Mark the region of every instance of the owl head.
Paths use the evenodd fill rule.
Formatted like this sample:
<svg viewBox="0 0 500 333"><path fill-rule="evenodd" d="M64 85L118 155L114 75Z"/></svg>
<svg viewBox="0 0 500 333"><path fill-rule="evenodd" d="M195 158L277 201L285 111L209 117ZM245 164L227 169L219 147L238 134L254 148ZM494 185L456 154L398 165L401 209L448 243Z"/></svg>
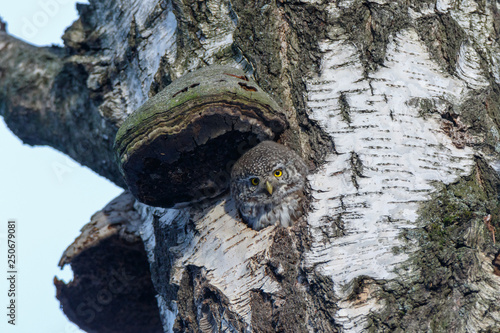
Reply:
<svg viewBox="0 0 500 333"><path fill-rule="evenodd" d="M279 223L283 225L288 223L285 219L289 220L294 214L294 205L298 205L299 197L301 198L307 172L307 168L304 162L297 153L280 144L270 141L263 141L244 154L233 167L231 174L231 193L243 218L256 229L256 224L270 224Z"/></svg>

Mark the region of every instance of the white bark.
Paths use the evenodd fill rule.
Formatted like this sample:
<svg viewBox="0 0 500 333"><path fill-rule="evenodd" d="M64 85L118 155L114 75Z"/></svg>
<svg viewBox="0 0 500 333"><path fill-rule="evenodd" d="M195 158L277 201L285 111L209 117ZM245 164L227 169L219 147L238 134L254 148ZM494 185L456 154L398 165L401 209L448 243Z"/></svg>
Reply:
<svg viewBox="0 0 500 333"><path fill-rule="evenodd" d="M450 105L459 105L489 84L480 65L480 59L472 44L491 56L489 70L498 78L498 44L485 41L492 19L487 15L478 16L474 12L477 6L471 2L455 3L439 1L433 6L409 9L409 16L414 20L439 12L449 12L467 32L471 40L460 45L455 76L445 72L432 58L414 28L403 29L389 38L383 67L366 75L360 56L361 51L339 27L331 28L328 39L320 42L322 54L320 71L307 80L308 113L334 140L336 152L326 156L326 162L309 176L312 197L311 210L307 217L308 231L312 237L311 247L304 255L303 265L331 278L331 287L339 300L335 320L347 332L363 332L366 326L368 315L384 306L375 296L368 295L365 303L351 297L353 280L362 277L383 280L399 278L395 268L401 267L411 253L395 253L394 249L402 245L401 230L418 227L418 211L421 202L430 200L437 183L449 184L472 172L475 154L482 153L468 146L461 148L444 132L442 116ZM223 201L195 219L197 236L189 235L174 251L179 252L171 282L179 285L182 270L189 264L207 269L206 279L230 300L230 310L242 316L251 328L250 289L261 289L271 294L281 288L265 274L264 265L268 259L272 228L256 233L238 222L233 209L225 213ZM500 278L492 275L493 269L484 256L482 260L490 277L489 283L477 285L481 295L492 300L500 295ZM476 313L469 313L469 325L463 330L473 332L496 323L479 321ZM165 213L143 209L144 219L156 214L163 217L161 223L172 224L172 210ZM349 6L349 2L329 5L328 12L333 17L341 15L340 8ZM429 100L435 112L423 117L420 100ZM331 221L341 219L343 226L342 236L336 237ZM353 170L353 153L364 166L360 175ZM165 316L167 329L173 327L174 316ZM348 103L348 120L344 113L341 98ZM211 44L224 48L219 39ZM185 224L190 214L184 213Z"/></svg>
<svg viewBox="0 0 500 333"><path fill-rule="evenodd" d="M256 233L241 222L228 195L211 205L162 210L135 203L143 221L142 234L152 271L165 331L185 330L214 331L251 331L280 330L342 332L385 331L448 331L469 332L496 331L500 326L500 276L494 274L492 261L500 247L493 243L483 217L493 215L492 225L497 225L500 153L500 50L499 39L500 21L497 1L448 0L426 1L281 1L266 3L233 0L183 1L128 0L109 2L95 0L88 12L64 35L72 55L64 59L65 63L84 65L88 72L87 89L98 104L99 116L117 126L152 94L190 70L219 62L240 67L283 106L291 129L282 139L301 149L303 156L318 167L308 176L310 203L306 216L287 230L270 227Z"/></svg>
<svg viewBox="0 0 500 333"><path fill-rule="evenodd" d="M310 80L308 84L310 113L335 140L337 155L332 154L318 172L309 176L314 200L308 221L313 239L312 250L306 254L306 265L314 266L332 279L335 292L343 302L337 318L348 332L362 332L364 318L377 305L370 301L362 306L346 300L352 291L348 287L352 279L362 276L386 280L396 278L394 267L408 259L409 253L394 254L394 247L402 246L400 235L401 229L417 227L419 202L428 200L435 189L432 182L452 183L462 176L470 174L473 163L473 150L468 147L457 149L441 128L440 105L444 99L451 104L459 104L461 97L470 93L463 81L443 73L430 58L414 30L406 30L393 37L387 48L384 67L364 78L357 49L344 41L328 41L323 44L324 56L320 75ZM430 99L436 106L436 113L424 119L419 113L419 105L411 102L419 99ZM329 234L329 219L338 217L344 222L344 236L335 238ZM362 176L354 174L351 162L352 154L357 154L363 166ZM339 102L342 93L349 103L349 122L344 121Z"/></svg>

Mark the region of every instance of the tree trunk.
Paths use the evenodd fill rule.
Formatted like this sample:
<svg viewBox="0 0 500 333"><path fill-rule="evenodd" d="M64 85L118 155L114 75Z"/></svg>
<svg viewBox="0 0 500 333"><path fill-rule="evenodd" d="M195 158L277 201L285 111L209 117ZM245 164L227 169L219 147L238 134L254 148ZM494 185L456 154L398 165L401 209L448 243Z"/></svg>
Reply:
<svg viewBox="0 0 500 333"><path fill-rule="evenodd" d="M91 0L90 5L77 5L81 16L64 34L65 49L34 48L0 31L0 111L10 128L26 143L51 145L118 184L125 187L114 161L113 137L123 120L153 95L189 71L212 64L224 64L244 69L283 108L289 128L280 140L297 150L314 167L308 178L308 212L290 228L268 228L255 232L242 223L228 194L211 203L175 209L155 208L136 202L135 207L143 222L141 230L165 332L393 332L496 332L500 330L500 263L498 243L500 172L500 20L497 1L357 1L297 1L189 0L115 1Z"/></svg>

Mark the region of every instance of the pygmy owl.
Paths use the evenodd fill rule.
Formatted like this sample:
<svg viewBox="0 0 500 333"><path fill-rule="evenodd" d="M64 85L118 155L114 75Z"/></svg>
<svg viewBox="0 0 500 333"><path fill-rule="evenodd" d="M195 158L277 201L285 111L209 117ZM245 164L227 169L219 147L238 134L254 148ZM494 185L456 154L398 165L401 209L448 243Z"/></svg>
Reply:
<svg viewBox="0 0 500 333"><path fill-rule="evenodd" d="M242 217L252 229L259 230L270 225L276 224L287 227L302 214L302 207L301 203L304 196L303 190L308 169L305 163L298 154L284 146L272 141L263 141L240 157L233 167L231 174L231 194Z"/></svg>

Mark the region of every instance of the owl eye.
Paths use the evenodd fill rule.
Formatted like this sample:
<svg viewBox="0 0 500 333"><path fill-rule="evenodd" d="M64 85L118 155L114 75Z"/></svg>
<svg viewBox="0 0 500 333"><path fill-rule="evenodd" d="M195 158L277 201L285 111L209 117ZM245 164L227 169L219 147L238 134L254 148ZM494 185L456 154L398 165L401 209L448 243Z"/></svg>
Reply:
<svg viewBox="0 0 500 333"><path fill-rule="evenodd" d="M251 178L250 181L252 185L256 186L258 185L260 181L259 178Z"/></svg>
<svg viewBox="0 0 500 333"><path fill-rule="evenodd" d="M280 177L284 174L283 173L281 169L276 169L274 172L274 176L279 178Z"/></svg>

